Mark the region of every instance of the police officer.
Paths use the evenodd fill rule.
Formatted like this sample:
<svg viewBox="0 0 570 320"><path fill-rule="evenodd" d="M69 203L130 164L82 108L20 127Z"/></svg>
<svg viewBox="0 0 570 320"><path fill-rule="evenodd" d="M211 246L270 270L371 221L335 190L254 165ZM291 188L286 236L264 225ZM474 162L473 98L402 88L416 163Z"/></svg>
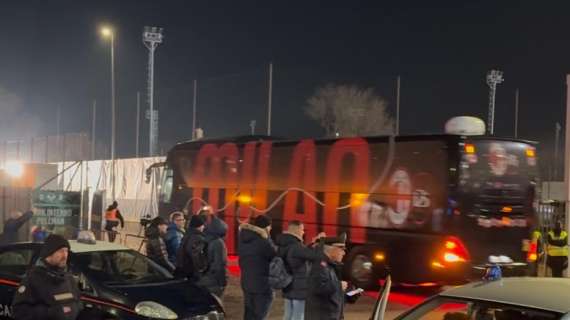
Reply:
<svg viewBox="0 0 570 320"><path fill-rule="evenodd" d="M79 289L71 274L66 270L68 254L70 247L69 242L59 235L52 234L48 236L41 250L38 263L28 271L14 297L13 304L13 315L16 320L31 320L35 319L66 320L77 319L82 309Z"/></svg>
<svg viewBox="0 0 570 320"><path fill-rule="evenodd" d="M547 260L548 264L552 271L552 277L562 277L563 270L567 268L568 264L568 235L566 231L562 230L563 224L559 220L556 224L554 229L548 232L547 249L547 253L548 257Z"/></svg>
<svg viewBox="0 0 570 320"><path fill-rule="evenodd" d="M345 292L348 286L347 281L341 281L340 272L342 260L345 254L346 233L338 237L328 237L322 238L321 243L323 244L321 256L313 262L309 276L308 283L308 291L305 308L305 320L319 320L344 319L343 313L345 298Z"/></svg>
<svg viewBox="0 0 570 320"><path fill-rule="evenodd" d="M116 229L120 222L121 228L124 228L124 220L119 210L118 209L118 205L117 201L113 201L113 202L107 209L105 213L105 218L106 222L105 229L108 233L108 237L110 242L114 242L116 237L117 232Z"/></svg>

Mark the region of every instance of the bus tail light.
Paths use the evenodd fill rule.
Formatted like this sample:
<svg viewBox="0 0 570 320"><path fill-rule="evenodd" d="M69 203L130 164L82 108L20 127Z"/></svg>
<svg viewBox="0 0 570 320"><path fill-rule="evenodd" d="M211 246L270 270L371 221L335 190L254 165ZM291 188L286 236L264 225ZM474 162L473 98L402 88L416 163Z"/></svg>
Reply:
<svg viewBox="0 0 570 320"><path fill-rule="evenodd" d="M455 237L447 237L443 243L443 247L436 259L431 262L431 267L435 269L444 269L448 267L452 266L458 263L464 263L470 261L470 255L467 249L463 243L459 238Z"/></svg>
<svg viewBox="0 0 570 320"><path fill-rule="evenodd" d="M528 252L527 253L527 262L536 262L538 257L537 250L537 243L533 241L533 242L530 243Z"/></svg>

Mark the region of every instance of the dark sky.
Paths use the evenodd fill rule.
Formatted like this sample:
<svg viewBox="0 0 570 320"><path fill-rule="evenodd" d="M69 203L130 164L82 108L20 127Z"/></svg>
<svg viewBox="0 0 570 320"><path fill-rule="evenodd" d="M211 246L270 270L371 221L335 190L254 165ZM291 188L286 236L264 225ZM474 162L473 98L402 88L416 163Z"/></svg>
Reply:
<svg viewBox="0 0 570 320"><path fill-rule="evenodd" d="M99 1L3 1L0 5L0 86L9 92L9 102L2 105L0 140L22 136L54 134L57 105L62 107L62 132L88 131L90 127L90 106L94 98L98 104L98 140L109 142L109 46L96 32L102 23L110 23L116 27L118 119L119 126L118 155L133 155L136 92L145 90L147 52L141 42L141 30L146 24L164 27L165 41L156 51L157 104L160 111L160 140L164 148L190 137L191 120L192 80L199 79L199 121L209 136L226 136L247 133L250 118L257 120L259 133L265 132L265 115L267 64L272 60L275 65L273 134L280 136L322 136L322 130L302 113L305 102L317 87L330 82L372 87L389 101L393 113L396 75L402 76L402 105L401 132L405 134L440 132L447 118L457 115L472 115L487 118L487 88L484 75L491 67L504 70L505 82L499 86L497 98L496 131L498 135L513 135L514 88L520 88L520 136L539 141L551 149L555 122L564 119L565 73L570 71L570 5L558 0L542 4L536 1L479 1L475 3L424 1L278 1ZM146 151L148 130L146 121L143 125L143 146Z"/></svg>

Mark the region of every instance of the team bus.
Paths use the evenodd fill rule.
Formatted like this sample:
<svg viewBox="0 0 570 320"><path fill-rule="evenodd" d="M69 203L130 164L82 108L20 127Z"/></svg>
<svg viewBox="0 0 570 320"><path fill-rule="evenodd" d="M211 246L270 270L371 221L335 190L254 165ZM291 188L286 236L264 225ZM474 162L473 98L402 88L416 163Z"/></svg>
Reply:
<svg viewBox="0 0 570 320"><path fill-rule="evenodd" d="M307 240L321 232L331 236L346 231L350 243L344 266L346 277L361 287L374 286L388 266L393 279L401 283L418 285L445 284L466 281L475 266L487 263L490 258L498 262L526 266L528 257L537 257L523 248L533 222L535 190L537 182L537 160L534 142L493 137L443 134L387 137L359 137L332 139L275 140L270 137L254 136L215 140L203 140L181 143L170 150L164 164L164 176L160 190L159 214L166 216L177 209L196 213L204 205L210 205L228 225L227 244L229 253L236 253L239 224L256 215L264 214L273 218L272 236L278 235L289 220L300 220L304 222Z"/></svg>

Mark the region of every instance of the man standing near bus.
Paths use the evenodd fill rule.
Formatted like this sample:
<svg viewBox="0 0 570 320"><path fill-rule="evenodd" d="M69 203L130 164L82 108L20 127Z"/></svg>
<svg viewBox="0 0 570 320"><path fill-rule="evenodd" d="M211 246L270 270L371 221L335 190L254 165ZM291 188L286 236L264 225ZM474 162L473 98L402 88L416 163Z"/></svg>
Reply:
<svg viewBox="0 0 570 320"><path fill-rule="evenodd" d="M312 265L308 281L308 291L305 308L305 320L320 320L343 319L345 295L348 285L347 281L341 281L340 271L342 260L345 254L346 246L346 233L338 237L326 237L322 239L323 245L321 257L315 261Z"/></svg>
<svg viewBox="0 0 570 320"><path fill-rule="evenodd" d="M307 296L308 286L307 282L308 278L309 265L319 256L318 251L311 247L308 247L304 244L303 239L305 233L304 228L304 224L298 220L293 220L288 223L287 231L277 237L276 242L278 249L278 255L284 260L293 279L290 285L283 290L284 304L284 320L304 320L305 302ZM326 235L321 233L311 242L314 243L320 238Z"/></svg>
<svg viewBox="0 0 570 320"><path fill-rule="evenodd" d="M239 257L239 264L241 271L241 285L243 292L245 309L244 314L244 320L264 320L267 316L272 303L273 297L272 289L269 284L269 266L271 261L277 254L270 237L271 225L272 222L270 217L264 215L260 215L251 219L249 223L240 224L238 253Z"/></svg>
<svg viewBox="0 0 570 320"><path fill-rule="evenodd" d="M568 267L568 236L567 232L563 230L563 224L560 220L556 224L554 229L548 232L548 237L547 241L548 245L547 250L547 260L548 264L552 271L552 277L563 277L563 270Z"/></svg>

